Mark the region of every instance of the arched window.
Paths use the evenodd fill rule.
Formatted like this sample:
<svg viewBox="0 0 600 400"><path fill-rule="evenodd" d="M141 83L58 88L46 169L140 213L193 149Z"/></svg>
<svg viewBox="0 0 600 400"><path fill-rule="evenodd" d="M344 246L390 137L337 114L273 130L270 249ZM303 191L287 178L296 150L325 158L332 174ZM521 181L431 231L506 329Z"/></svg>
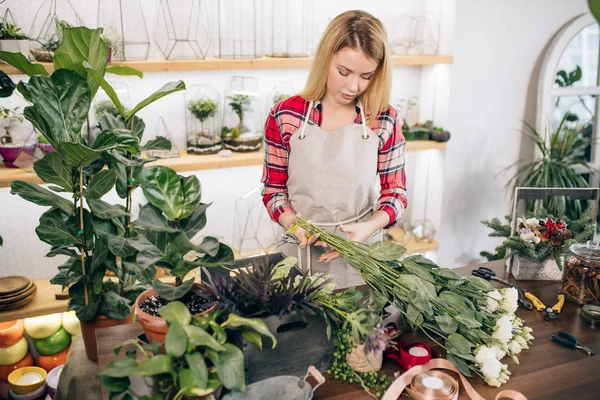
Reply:
<svg viewBox="0 0 600 400"><path fill-rule="evenodd" d="M597 143L599 136L599 124L595 123L595 116L600 112L600 106L598 99L600 92L599 72L600 42L600 31L598 23L591 14L584 14L573 19L563 26L553 39L546 54L542 66L538 86L538 106L536 122L536 130L541 133L546 132L550 123L555 129L568 111L571 123L584 125L584 135L596 138ZM600 167L600 144L596 143L585 150L581 157L587 161L591 161L596 167ZM584 176L589 180L590 186L598 186L599 182L598 173L593 176Z"/></svg>

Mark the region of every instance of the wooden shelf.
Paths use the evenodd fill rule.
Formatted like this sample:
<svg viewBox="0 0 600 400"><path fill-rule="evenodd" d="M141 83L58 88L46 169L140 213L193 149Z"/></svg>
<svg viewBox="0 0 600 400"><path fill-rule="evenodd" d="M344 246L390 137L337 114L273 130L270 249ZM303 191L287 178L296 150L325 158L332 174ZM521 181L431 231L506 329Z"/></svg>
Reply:
<svg viewBox="0 0 600 400"><path fill-rule="evenodd" d="M182 150L181 157L176 158L160 159L148 165L163 165L171 168L178 172L186 172L203 170L262 165L264 157L263 151L247 153L234 153L229 157L223 157L216 155L191 155ZM20 180L39 184L43 183L35 173L18 168L7 168L0 164L0 188L10 186L10 182L14 180ZM405 148L405 152L412 152L428 150L444 150L446 147L446 143L440 143L433 141L408 141Z"/></svg>
<svg viewBox="0 0 600 400"><path fill-rule="evenodd" d="M38 280L33 282L37 285L37 290L32 302L25 306L18 309L0 312L0 322L25 318L62 312L66 311L68 303L68 300L57 300L54 295L61 292L61 288L62 287L50 284L49 280Z"/></svg>
<svg viewBox="0 0 600 400"><path fill-rule="evenodd" d="M191 71L220 70L251 69L276 69L309 68L312 62L312 58L278 58L262 57L254 59L230 59L208 58L201 60L160 60L126 61L111 63L108 65L121 65L133 67L143 72ZM394 66L420 66L440 64L453 64L453 56L437 56L433 55L411 56L401 56L397 55L392 57L392 62ZM0 70L8 74L22 74L18 69L6 64L0 64ZM53 63L38 63L44 66L49 73L53 72L54 68Z"/></svg>

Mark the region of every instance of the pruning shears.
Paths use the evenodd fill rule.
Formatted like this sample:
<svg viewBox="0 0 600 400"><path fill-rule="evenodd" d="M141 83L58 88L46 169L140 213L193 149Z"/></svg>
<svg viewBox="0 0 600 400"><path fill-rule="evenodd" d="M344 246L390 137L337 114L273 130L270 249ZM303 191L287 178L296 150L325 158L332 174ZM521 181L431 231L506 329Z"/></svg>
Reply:
<svg viewBox="0 0 600 400"><path fill-rule="evenodd" d="M505 280L500 278L496 277L495 272L488 268L484 267L480 267L472 271L472 275L488 280L493 280L501 283L505 285L510 286L516 289L518 293L518 302L525 308L530 311L533 310L533 305L529 301L524 298L524 294L526 291L520 287Z"/></svg>
<svg viewBox="0 0 600 400"><path fill-rule="evenodd" d="M565 297L562 293L558 295L558 301L553 307L548 307L535 296L528 291L525 295L533 304L538 311L543 311L543 318L547 321L556 320L559 318L558 315L561 311L565 303Z"/></svg>
<svg viewBox="0 0 600 400"><path fill-rule="evenodd" d="M589 348L582 345L575 337L570 334L566 332L559 331L557 335L553 334L552 336L552 340L562 345L573 348L581 350L585 352L590 356L594 355L594 351Z"/></svg>

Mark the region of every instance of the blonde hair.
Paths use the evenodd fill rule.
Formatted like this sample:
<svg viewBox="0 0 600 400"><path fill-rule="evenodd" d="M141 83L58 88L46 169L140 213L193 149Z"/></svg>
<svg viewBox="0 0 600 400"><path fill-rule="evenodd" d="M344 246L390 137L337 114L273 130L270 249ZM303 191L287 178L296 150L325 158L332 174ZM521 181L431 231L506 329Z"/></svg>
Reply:
<svg viewBox="0 0 600 400"><path fill-rule="evenodd" d="M391 87L391 66L390 53L385 28L379 19L366 12L358 10L351 10L343 13L334 18L327 27L317 47L306 85L299 95L309 101L319 100L323 98L326 92L326 86L330 63L334 54L344 48L359 49L379 64L365 92L360 95L360 100L364 108L368 123L373 123L377 114L388 109Z"/></svg>

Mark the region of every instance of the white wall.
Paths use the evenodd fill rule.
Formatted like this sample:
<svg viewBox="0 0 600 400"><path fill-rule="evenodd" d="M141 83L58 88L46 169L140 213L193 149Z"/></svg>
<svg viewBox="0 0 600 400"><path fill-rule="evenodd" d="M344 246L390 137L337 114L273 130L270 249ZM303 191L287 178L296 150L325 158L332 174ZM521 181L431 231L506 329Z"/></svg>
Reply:
<svg viewBox="0 0 600 400"><path fill-rule="evenodd" d="M493 251L499 240L486 237L490 231L478 222L508 214L510 208L509 196L502 188L515 171L498 175L503 169L530 153L531 148L528 143L522 144L522 119L534 124L537 83L541 59L546 46L557 31L574 16L588 12L586 0L506 0L500 1L458 0L456 6L454 45L448 127L453 134L447 152L444 191L444 204L441 231L438 237L440 244L440 261L447 267L463 265L479 258L478 253L483 250Z"/></svg>

